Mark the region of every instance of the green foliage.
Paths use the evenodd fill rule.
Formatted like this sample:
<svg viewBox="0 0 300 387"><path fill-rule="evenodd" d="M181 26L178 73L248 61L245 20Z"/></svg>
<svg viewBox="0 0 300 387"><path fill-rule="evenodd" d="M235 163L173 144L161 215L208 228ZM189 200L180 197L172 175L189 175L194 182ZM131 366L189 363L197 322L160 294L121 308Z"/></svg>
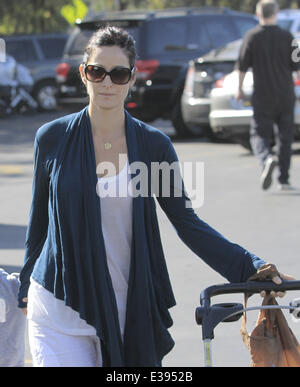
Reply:
<svg viewBox="0 0 300 387"><path fill-rule="evenodd" d="M66 31L68 24L67 22L60 13L62 7L69 4L72 4L72 0L0 0L0 34L24 34L54 32Z"/></svg>
<svg viewBox="0 0 300 387"><path fill-rule="evenodd" d="M128 9L155 9L185 7L214 6L215 7L226 7L237 10L253 13L255 10L258 0L91 0L87 2L96 10L102 9L108 9L113 10L117 9L121 10ZM281 9L288 8L300 8L300 0L278 0Z"/></svg>
<svg viewBox="0 0 300 387"><path fill-rule="evenodd" d="M66 19L62 16L61 11L63 7L68 6L70 10L74 5L74 0L0 0L0 34L27 33L40 33L66 31L69 25ZM156 9L182 7L195 7L204 6L227 7L241 11L253 13L258 0L82 0L92 11L111 10ZM300 0L278 0L281 8L300 8Z"/></svg>

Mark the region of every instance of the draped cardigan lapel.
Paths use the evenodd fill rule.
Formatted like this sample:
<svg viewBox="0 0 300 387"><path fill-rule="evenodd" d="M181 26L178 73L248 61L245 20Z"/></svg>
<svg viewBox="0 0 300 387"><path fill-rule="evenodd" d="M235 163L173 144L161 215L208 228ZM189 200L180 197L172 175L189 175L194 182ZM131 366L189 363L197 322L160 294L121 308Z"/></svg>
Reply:
<svg viewBox="0 0 300 387"><path fill-rule="evenodd" d="M61 261L57 258L56 267L56 277L53 292L56 297L64 299L66 304L78 311L83 319L96 328L97 334L101 340L103 366L159 366L164 355L172 349L174 343L167 329L173 323L167 309L175 304L161 246L153 198L146 198L139 196L133 198L133 225L130 268L124 341L122 342L118 318L117 305L107 264L105 247L101 224L101 213L100 200L96 192L97 177L96 170L96 162L90 121L87 108L84 108L71 123L65 141L61 144L54 170L58 175L57 191L54 195L54 205L59 233L59 244L61 248ZM139 131L140 127L126 111L126 135L129 164L139 161L149 162L141 158L140 151L145 156ZM163 276L164 284L159 283ZM155 278L153 271L157 273Z"/></svg>
<svg viewBox="0 0 300 387"><path fill-rule="evenodd" d="M175 301L166 265L159 233L154 200L149 189L147 197L140 196L133 196L133 223L131 263L124 340L124 347L125 365L130 367L139 366L160 366L162 358L173 348L174 342L167 330L173 323L168 310L175 305ZM151 184L151 158L148 154L140 125L126 112L126 135L129 163L132 167L136 162L140 162L147 167L148 177L148 188ZM131 177L133 180L135 176L132 170Z"/></svg>

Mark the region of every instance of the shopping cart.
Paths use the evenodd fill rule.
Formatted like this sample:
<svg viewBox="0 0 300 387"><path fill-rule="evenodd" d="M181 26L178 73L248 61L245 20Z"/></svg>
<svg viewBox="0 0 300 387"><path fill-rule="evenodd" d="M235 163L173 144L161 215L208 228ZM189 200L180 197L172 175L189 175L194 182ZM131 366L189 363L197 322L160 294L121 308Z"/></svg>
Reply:
<svg viewBox="0 0 300 387"><path fill-rule="evenodd" d="M266 309L287 309L294 314L295 318L300 318L300 300L296 300L290 303L290 305L276 305L247 307L245 308L243 304L237 303L226 303L211 305L211 298L220 295L243 293L249 296L255 294L259 294L263 291L269 292L273 291L278 292L284 292L300 290L300 281L284 281L281 285L277 285L271 281L267 282L253 282L233 284L214 285L206 289L201 293L200 300L201 306L196 309L196 321L198 325L202 325L202 335L204 347L204 361L205 367L212 367L212 341L214 338L214 330L221 322L229 323L238 321L242 316L244 312Z"/></svg>

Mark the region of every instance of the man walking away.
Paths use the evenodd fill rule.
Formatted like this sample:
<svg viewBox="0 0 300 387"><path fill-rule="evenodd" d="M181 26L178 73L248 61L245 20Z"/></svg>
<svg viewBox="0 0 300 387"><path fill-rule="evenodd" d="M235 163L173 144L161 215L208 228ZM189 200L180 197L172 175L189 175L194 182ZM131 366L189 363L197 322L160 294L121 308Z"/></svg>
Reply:
<svg viewBox="0 0 300 387"><path fill-rule="evenodd" d="M291 161L292 147L294 132L294 113L295 99L293 75L293 71L297 71L300 78L300 62L293 61L294 39L291 33L282 29L276 25L279 7L275 0L262 0L258 2L256 11L260 24L245 35L237 65L239 72L239 88L236 98L241 100L245 97L242 90L244 78L248 69L252 67L254 82L254 90L252 101L254 113L250 131L251 145L254 153L258 158L262 166L261 185L263 190L269 189L272 183L272 175L275 168L279 165L279 189L288 190L292 189L289 180L289 173ZM272 143L275 136L278 147L278 159L272 153ZM274 134L274 124L276 124L276 131Z"/></svg>

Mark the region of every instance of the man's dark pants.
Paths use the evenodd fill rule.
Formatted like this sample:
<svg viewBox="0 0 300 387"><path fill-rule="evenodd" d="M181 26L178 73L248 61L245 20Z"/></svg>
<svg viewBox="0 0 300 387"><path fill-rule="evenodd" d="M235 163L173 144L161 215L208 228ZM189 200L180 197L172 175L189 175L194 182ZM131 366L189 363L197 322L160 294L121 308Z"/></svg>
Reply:
<svg viewBox="0 0 300 387"><path fill-rule="evenodd" d="M272 155L272 146L274 142L274 137L277 144L278 150L278 158L280 174L278 179L280 184L285 184L289 183L289 171L291 163L292 145L294 137L294 103L291 103L288 108L283 109L278 106L277 109L264 109L254 106L254 114L250 130L250 139L253 152L258 158L263 169L266 160L269 155Z"/></svg>

